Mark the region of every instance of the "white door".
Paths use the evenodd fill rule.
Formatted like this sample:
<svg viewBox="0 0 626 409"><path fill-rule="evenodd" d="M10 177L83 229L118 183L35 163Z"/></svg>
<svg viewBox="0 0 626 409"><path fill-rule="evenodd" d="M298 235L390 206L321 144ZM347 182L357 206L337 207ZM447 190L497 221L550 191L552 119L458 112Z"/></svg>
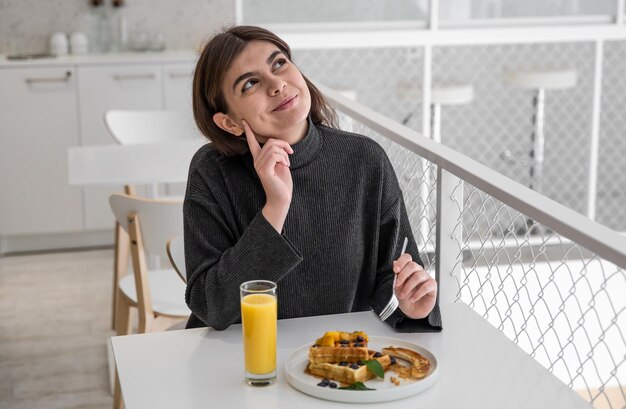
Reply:
<svg viewBox="0 0 626 409"><path fill-rule="evenodd" d="M159 64L137 64L125 65L95 66L82 66L78 68L80 94L79 92L81 141L82 145L92 145L111 144L115 142L105 126L104 121L104 115L107 110L116 109L162 110L163 100L161 68ZM94 187L84 188L85 194L85 226L87 230L110 229L114 224L114 218L108 203L108 198L112 192L122 192L123 186L114 187Z"/></svg>
<svg viewBox="0 0 626 409"><path fill-rule="evenodd" d="M76 74L73 67L15 68L0 69L0 235L5 236L78 231L82 229L83 215L80 189L68 185L67 154L68 148L79 144L77 111L76 106Z"/></svg>

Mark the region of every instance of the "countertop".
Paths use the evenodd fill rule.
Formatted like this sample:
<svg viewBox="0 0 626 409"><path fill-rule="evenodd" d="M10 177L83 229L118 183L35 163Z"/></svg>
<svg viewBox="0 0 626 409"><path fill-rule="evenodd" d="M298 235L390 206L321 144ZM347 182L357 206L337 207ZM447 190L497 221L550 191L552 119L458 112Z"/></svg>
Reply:
<svg viewBox="0 0 626 409"><path fill-rule="evenodd" d="M80 55L70 55L54 57L39 58L23 60L8 60L6 54L0 54L0 68L31 67L47 67L71 65L109 65L133 63L151 63L174 62L195 62L198 57L197 51L189 49L184 50L169 50L158 52L133 52L111 53L92 53Z"/></svg>

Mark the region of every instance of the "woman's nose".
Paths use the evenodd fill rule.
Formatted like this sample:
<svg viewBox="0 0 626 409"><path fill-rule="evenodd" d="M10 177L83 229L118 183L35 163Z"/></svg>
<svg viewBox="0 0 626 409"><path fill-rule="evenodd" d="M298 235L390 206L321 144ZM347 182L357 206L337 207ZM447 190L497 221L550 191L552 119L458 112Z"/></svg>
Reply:
<svg viewBox="0 0 626 409"><path fill-rule="evenodd" d="M286 87L286 83L281 79L277 77L270 81L270 83L268 89L270 96L274 96L281 93L282 90Z"/></svg>

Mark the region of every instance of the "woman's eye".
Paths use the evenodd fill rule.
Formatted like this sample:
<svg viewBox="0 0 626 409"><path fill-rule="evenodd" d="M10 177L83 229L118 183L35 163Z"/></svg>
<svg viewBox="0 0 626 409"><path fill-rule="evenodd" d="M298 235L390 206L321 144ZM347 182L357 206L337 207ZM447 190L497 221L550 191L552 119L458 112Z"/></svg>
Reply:
<svg viewBox="0 0 626 409"><path fill-rule="evenodd" d="M242 92L244 92L246 91L254 85L257 81L253 79L248 79L250 80L245 81L242 88Z"/></svg>
<svg viewBox="0 0 626 409"><path fill-rule="evenodd" d="M283 58L280 58L274 62L274 69L277 69L281 67L287 63L287 60Z"/></svg>

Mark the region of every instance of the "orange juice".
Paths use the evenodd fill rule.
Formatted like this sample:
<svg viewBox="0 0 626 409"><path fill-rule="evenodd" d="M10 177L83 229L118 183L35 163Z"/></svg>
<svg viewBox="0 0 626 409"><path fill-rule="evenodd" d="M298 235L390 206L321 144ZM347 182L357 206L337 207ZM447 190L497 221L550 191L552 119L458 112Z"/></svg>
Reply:
<svg viewBox="0 0 626 409"><path fill-rule="evenodd" d="M241 301L241 308L246 371L252 374L268 374L276 370L276 338L277 316L277 301L275 296L267 294L248 294L243 297Z"/></svg>

